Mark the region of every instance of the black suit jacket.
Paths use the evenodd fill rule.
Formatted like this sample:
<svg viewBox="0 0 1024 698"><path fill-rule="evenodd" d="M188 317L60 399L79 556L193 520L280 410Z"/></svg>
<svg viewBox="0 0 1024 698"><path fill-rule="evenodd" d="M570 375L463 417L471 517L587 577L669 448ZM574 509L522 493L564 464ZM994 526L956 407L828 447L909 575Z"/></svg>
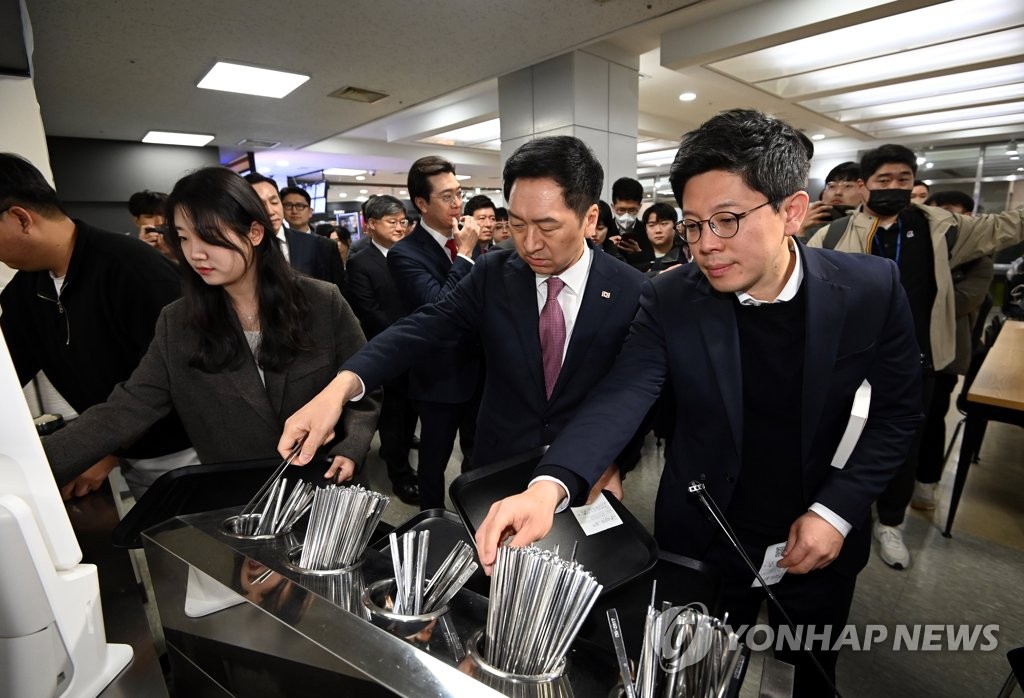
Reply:
<svg viewBox="0 0 1024 698"><path fill-rule="evenodd" d="M313 233L301 233L285 227L285 236L288 246L290 264L296 270L311 277L337 285L340 291L345 287L345 269L342 263L337 244L332 240Z"/></svg>
<svg viewBox="0 0 1024 698"><path fill-rule="evenodd" d="M480 257L471 273L446 298L398 322L376 338L343 366L361 376L369 390L399 374L419 353L462 334L478 333L484 350L486 371L473 460L481 465L495 462L550 443L580 406L590 390L612 366L634 316L641 291L651 283L639 271L594 249L588 280L560 374L550 399L546 398L538 330L538 306L535 273L512 251L494 250ZM604 461L606 467L616 454Z"/></svg>
<svg viewBox="0 0 1024 698"><path fill-rule="evenodd" d="M473 268L473 263L459 256L452 262L448 253L418 222L412 232L393 246L387 257L387 265L408 313L422 307L443 300ZM417 400L454 404L467 402L472 398L477 388L480 373L479 344L475 336L465 335L425 347L410 371L410 397Z"/></svg>
<svg viewBox="0 0 1024 698"><path fill-rule="evenodd" d="M396 285L389 271L385 255L375 245L371 244L358 255L351 256L347 267L345 296L359 320L368 339L372 338L405 315L403 304Z"/></svg>
<svg viewBox="0 0 1024 698"><path fill-rule="evenodd" d="M686 493L689 482L704 478L709 492L722 510L727 511L742 463L743 380L733 295L714 292L697 265L686 265L658 276L645 293L628 339L614 368L544 456L536 473L553 475L565 481L578 502L609 459L630 437L667 380L677 397L675 427L657 497L655 534L662 548L701 559L718 530L697 501ZM921 415L920 357L908 304L896 266L888 260L861 255L801 248L806 302L801 438L803 497L807 507L818 501L854 526L834 564L838 570L853 574L866 564L870 542L867 523L870 507L903 462ZM865 379L872 385L870 416L854 450L843 470L830 463L849 420L854 393Z"/></svg>

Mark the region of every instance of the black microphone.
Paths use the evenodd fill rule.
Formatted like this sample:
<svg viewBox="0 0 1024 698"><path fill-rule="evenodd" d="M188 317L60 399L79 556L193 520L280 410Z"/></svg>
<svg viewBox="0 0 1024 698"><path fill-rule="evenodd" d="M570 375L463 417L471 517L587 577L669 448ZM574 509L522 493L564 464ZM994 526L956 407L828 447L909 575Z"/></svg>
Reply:
<svg viewBox="0 0 1024 698"><path fill-rule="evenodd" d="M759 570L750 559L732 528L721 511L708 492L705 483L697 480L693 480L689 483L688 490L689 494L696 496L710 514L766 592L769 598L782 616L796 638L798 632L797 628L771 589L760 575ZM808 655L817 671L828 684L836 698L842 698L835 685L814 654L808 647L802 645L801 649Z"/></svg>

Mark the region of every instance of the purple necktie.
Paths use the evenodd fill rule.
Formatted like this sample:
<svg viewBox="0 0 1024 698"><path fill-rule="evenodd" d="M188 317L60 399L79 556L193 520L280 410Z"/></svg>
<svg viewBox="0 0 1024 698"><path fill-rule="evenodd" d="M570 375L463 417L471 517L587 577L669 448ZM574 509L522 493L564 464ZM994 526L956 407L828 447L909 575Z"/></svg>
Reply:
<svg viewBox="0 0 1024 698"><path fill-rule="evenodd" d="M566 331L563 313L557 298L565 283L557 277L551 277L546 280L547 286L547 298L539 317L539 335L542 353L542 359L547 399L550 399L554 387L560 371L566 338Z"/></svg>

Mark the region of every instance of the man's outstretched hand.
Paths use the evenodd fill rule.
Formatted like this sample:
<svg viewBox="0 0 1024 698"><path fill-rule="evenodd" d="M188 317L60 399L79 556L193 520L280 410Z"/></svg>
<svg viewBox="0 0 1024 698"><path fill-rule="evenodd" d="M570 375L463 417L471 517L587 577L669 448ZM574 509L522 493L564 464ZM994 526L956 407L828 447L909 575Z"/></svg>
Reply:
<svg viewBox="0 0 1024 698"><path fill-rule="evenodd" d="M557 482L541 480L530 486L526 491L494 503L476 534L477 552L486 574L490 575L496 558L499 545L511 535L510 546L523 547L545 537L552 527L554 512L566 493Z"/></svg>

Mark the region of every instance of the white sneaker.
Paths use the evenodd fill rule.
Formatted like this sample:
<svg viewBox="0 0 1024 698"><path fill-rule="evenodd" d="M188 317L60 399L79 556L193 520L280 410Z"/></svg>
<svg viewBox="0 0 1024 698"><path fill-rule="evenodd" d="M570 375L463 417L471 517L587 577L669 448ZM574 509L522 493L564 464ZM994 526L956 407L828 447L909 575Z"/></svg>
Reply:
<svg viewBox="0 0 1024 698"><path fill-rule="evenodd" d="M914 492L911 503L911 507L918 510L929 511L936 509L936 493L938 483L923 483L915 480Z"/></svg>
<svg viewBox="0 0 1024 698"><path fill-rule="evenodd" d="M895 569L901 570L910 566L910 554L903 540L902 531L897 527L886 526L876 522L874 526L874 536L879 544L879 554L884 562Z"/></svg>

